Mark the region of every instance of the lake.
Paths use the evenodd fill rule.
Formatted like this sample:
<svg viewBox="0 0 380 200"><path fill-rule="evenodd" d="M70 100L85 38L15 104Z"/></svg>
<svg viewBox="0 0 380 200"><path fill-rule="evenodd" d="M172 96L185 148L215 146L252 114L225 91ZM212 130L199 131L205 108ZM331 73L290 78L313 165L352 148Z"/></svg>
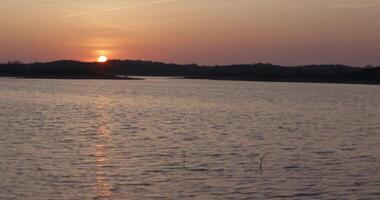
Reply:
<svg viewBox="0 0 380 200"><path fill-rule="evenodd" d="M91 80L0 79L0 199L226 199L358 199L377 199L380 195L380 86L361 85L225 81L174 79L149 77L143 81Z"/></svg>

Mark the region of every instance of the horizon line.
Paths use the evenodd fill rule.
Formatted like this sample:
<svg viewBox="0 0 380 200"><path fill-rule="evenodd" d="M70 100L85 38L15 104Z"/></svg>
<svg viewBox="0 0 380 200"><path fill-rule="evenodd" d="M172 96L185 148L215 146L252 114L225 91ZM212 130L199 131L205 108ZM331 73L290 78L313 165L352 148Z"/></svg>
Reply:
<svg viewBox="0 0 380 200"><path fill-rule="evenodd" d="M104 64L117 61L120 62L132 61L135 62L146 62L159 63L169 65L180 65L178 66L195 65L201 67L209 67L228 66L251 65L260 65L260 64L277 66L286 67L291 67L314 66L342 66L358 68L373 67L377 68L380 67L380 63L379 65L368 64L357 66L359 65L355 65L336 63L331 63L309 64L301 64L295 65L281 64L277 64L269 62L260 62L244 63L222 64L209 64L189 63L185 63L181 64L172 62L159 61L139 59L109 59L107 62L103 63ZM94 60L95 61L84 61L72 59L56 59L58 60L44 61L37 61L25 62L18 60L10 60L6 62L0 63L0 65L19 64L19 65L42 64L47 64L57 62L74 62L92 64L96 64L96 63L103 64Z"/></svg>

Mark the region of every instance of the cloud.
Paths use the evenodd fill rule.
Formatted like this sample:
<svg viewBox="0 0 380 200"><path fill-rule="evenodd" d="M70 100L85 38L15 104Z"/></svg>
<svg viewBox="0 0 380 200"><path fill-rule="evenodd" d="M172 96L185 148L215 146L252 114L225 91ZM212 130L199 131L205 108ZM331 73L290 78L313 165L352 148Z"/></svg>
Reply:
<svg viewBox="0 0 380 200"><path fill-rule="evenodd" d="M92 14L98 13L102 13L114 11L127 9L144 7L151 6L155 5L168 3L173 2L178 0L156 0L158 1L154 1L141 3L125 6L114 7L105 9L98 10L86 11L70 14L63 16L66 18L70 18L75 17Z"/></svg>
<svg viewBox="0 0 380 200"><path fill-rule="evenodd" d="M340 8L345 9L343 8L350 9L360 9L371 8L375 8L380 7L380 4L362 4L358 3L360 4L335 4L330 6L330 7L335 8Z"/></svg>

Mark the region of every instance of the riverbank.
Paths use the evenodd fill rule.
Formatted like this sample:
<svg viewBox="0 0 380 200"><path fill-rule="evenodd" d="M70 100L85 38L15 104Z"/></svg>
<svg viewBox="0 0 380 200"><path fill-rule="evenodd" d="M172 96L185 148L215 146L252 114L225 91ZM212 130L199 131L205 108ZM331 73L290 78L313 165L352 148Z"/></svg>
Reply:
<svg viewBox="0 0 380 200"><path fill-rule="evenodd" d="M321 83L342 84L357 84L376 85L380 85L380 80L360 80L340 79L311 79L299 78L289 79L283 78L285 79L277 78L261 78L241 77L212 77L202 76L199 76L195 77L185 77L182 79L201 79L214 80L235 81L246 81L267 82L284 82L305 83Z"/></svg>
<svg viewBox="0 0 380 200"><path fill-rule="evenodd" d="M0 74L0 77L3 78L16 78L35 79L92 79L111 80L145 80L142 78L132 77L120 75L32 75L26 76L14 75Z"/></svg>

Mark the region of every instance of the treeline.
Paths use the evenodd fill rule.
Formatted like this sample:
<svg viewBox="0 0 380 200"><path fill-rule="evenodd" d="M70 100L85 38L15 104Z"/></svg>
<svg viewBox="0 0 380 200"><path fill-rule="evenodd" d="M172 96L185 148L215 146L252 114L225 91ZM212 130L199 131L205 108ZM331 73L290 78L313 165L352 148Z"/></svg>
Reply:
<svg viewBox="0 0 380 200"><path fill-rule="evenodd" d="M283 66L263 63L240 65L218 66L200 66L195 64L187 65L169 64L157 62L145 61L121 60L111 60L105 63L69 61L58 61L46 63L41 63L23 64L19 62L12 62L5 64L0 64L0 76L33 77L79 77L93 76L98 77L135 76L173 76L191 78L237 80L251 80L274 81L291 81L314 82L331 82L354 83L363 83L380 84L380 67L369 66L360 68L342 65L318 65L296 66Z"/></svg>

